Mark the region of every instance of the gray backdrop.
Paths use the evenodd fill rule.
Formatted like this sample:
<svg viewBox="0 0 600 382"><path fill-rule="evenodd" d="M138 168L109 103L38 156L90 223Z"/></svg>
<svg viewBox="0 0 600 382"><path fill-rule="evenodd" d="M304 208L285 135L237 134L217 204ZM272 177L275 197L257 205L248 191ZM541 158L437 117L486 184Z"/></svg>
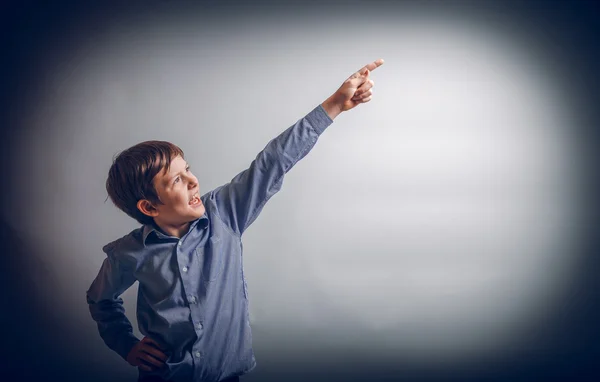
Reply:
<svg viewBox="0 0 600 382"><path fill-rule="evenodd" d="M552 340L557 318L572 298L586 258L581 249L587 216L584 207L585 143L577 132L585 126L586 98L571 67L569 51L539 31L546 30L515 15L501 19L502 8L489 7L375 3L322 6L316 4L220 7L213 2L186 8L165 4L108 14L87 25L84 17L62 36L67 43L40 50L41 60L10 143L16 168L7 183L3 215L20 251L29 256L26 290L35 302L36 319L56 322L48 335L59 340L61 353L53 353L76 366L76 377L134 381L137 372L104 345L89 314L84 295L104 259L102 246L139 226L106 200L105 181L114 154L145 139L168 140L180 145L198 178L202 194L226 182L247 167L264 145L331 95L352 72L381 56L387 62L370 76L375 82L373 101L338 117L307 157L288 173L281 191L272 198L243 238L258 367L245 381L287 378L330 380L334 376L362 379L379 372L396 377L469 371L461 376L489 376L482 369L557 350ZM127 313L139 337L135 322L137 283L123 295Z"/></svg>

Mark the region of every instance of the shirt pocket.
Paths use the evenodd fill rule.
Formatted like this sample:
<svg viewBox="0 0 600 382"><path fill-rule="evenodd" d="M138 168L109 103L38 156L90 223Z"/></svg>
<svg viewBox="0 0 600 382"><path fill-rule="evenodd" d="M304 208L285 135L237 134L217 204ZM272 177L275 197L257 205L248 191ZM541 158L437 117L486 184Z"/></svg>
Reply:
<svg viewBox="0 0 600 382"><path fill-rule="evenodd" d="M196 248L196 255L199 261L202 265L202 272L201 277L204 282L214 282L221 276L224 266L224 257L225 255L220 237L210 237L209 239L208 248Z"/></svg>

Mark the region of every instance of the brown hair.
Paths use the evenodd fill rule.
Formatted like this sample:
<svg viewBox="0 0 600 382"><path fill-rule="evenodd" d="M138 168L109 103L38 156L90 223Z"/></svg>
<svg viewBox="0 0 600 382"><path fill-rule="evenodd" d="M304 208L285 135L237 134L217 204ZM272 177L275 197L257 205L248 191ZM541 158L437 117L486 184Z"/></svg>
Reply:
<svg viewBox="0 0 600 382"><path fill-rule="evenodd" d="M153 224L153 218L144 214L136 207L139 200L145 199L155 204L161 204L153 183L154 177L162 170L166 173L170 167L171 160L178 156L184 157L183 151L177 146L167 141L146 141L133 146L117 155L114 159L109 171L106 183L106 189L111 200L117 207L142 224Z"/></svg>

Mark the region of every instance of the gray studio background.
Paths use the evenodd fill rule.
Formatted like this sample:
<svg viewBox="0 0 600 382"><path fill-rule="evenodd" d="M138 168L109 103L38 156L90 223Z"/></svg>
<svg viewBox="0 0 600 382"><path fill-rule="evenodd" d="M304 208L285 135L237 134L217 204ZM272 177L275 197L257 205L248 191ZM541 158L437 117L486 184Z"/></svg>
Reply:
<svg viewBox="0 0 600 382"><path fill-rule="evenodd" d="M215 9L203 12L158 12L113 19L67 48L48 54L39 92L22 122L25 127L16 138L22 172L11 181L12 204L5 217L40 257L42 268L33 288L50 307L47 314L60 318L62 329L78 328L63 340L73 350L72 361L132 379L137 372L104 345L88 312L84 295L104 259L102 246L139 226L106 200L105 181L114 154L145 139L168 140L180 145L199 180L202 195L246 169L259 151L272 139L331 95L351 73L379 57L386 63L371 74L375 83L373 100L337 118L310 153L288 173L281 191L273 197L243 238L258 369L243 380L258 381L276 370L302 370L304 365L338 365L349 373L366 362L450 367L471 362L487 362L532 351L533 337L565 304L580 259L576 247L580 219L578 143L570 132L577 126L577 101L560 57L524 31L469 12L434 12L427 8L394 8L394 13L382 6L368 9L339 9L335 12L297 11L292 18L265 11L232 15ZM123 295L127 313L139 337L135 320L137 283Z"/></svg>

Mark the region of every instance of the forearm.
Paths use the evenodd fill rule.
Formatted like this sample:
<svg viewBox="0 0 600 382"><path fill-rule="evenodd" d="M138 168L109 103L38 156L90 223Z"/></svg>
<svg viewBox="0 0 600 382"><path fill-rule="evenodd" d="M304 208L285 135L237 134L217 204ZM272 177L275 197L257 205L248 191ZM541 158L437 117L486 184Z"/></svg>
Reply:
<svg viewBox="0 0 600 382"><path fill-rule="evenodd" d="M131 349L139 340L133 333L132 325L126 316L121 302L117 300L113 301L105 301L93 302L88 299L89 308L92 318L97 322L99 334L109 348L118 353L122 358L126 359L127 355Z"/></svg>

